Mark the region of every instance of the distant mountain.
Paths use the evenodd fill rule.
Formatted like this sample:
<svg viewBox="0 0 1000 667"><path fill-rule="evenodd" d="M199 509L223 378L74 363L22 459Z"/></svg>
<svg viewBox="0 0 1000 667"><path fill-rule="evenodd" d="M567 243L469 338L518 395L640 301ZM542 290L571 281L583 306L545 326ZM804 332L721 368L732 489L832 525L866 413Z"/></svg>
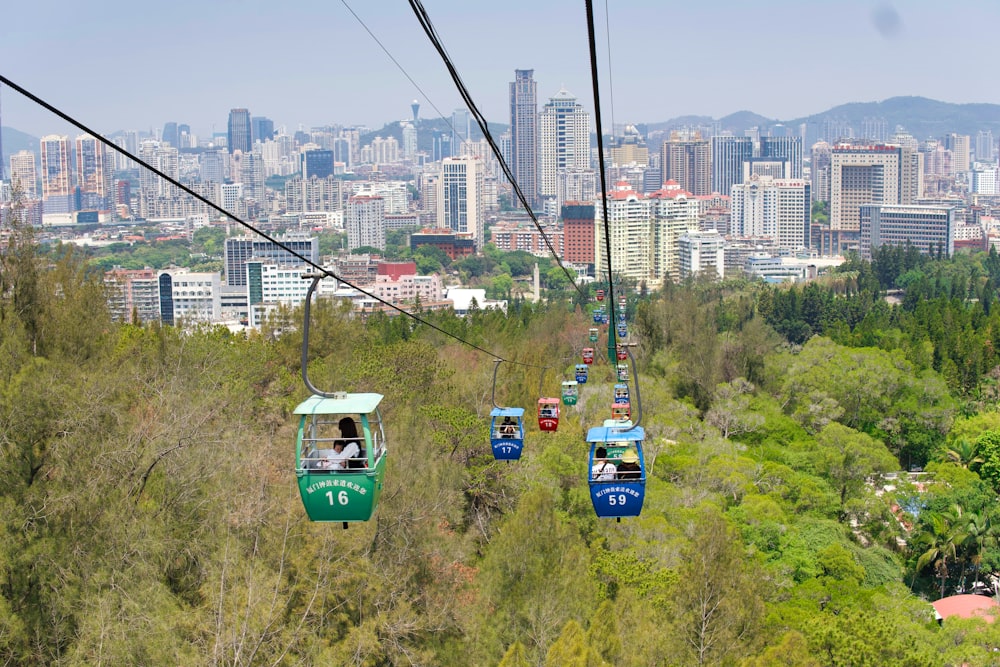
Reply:
<svg viewBox="0 0 1000 667"><path fill-rule="evenodd" d="M0 130L0 139L2 139L3 159L4 168L5 175L9 168L9 156L14 154L22 150L29 150L35 152L37 158L39 151L39 138L33 136L10 127L2 127Z"/></svg>
<svg viewBox="0 0 1000 667"><path fill-rule="evenodd" d="M783 125L786 131L797 135L805 124L807 146L822 137L825 121L835 121L851 127L856 137L860 135L865 119L885 119L889 136L900 126L920 141L953 133L969 135L974 139L979 130L992 130L995 139L1000 139L1000 105L983 103L954 104L915 96L891 98L880 102L848 103L808 116L785 120L770 119L748 111L740 111L718 119L706 116L681 116L665 121L645 124L647 133L658 130L665 131L684 128L701 129L706 133L717 130L740 134L754 126L764 133L771 132L776 126Z"/></svg>
<svg viewBox="0 0 1000 667"><path fill-rule="evenodd" d="M889 135L893 134L899 125L920 141L953 133L971 135L974 141L976 134L982 130L991 130L996 138L1000 138L1000 105L980 103L955 104L921 97L910 96L891 98L881 102L851 103L838 106L824 112L786 122L786 126L797 127L803 123L817 128L817 134L825 120L844 120L858 132L866 118L880 118L887 120Z"/></svg>

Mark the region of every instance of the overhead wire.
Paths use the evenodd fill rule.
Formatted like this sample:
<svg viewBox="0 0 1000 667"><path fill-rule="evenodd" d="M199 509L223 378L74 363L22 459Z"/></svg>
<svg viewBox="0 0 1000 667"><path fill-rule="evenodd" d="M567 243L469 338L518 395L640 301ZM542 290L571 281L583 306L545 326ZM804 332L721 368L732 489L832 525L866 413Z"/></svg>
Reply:
<svg viewBox="0 0 1000 667"><path fill-rule="evenodd" d="M610 322L608 343L609 359L612 355L616 355L616 314L613 301L614 297L610 229L607 205L608 192L605 165L599 86L593 4L592 0L585 0L587 12L589 50L595 111L595 120L597 127L598 157L602 195L601 200L609 291L612 297L612 302L609 306L610 313Z"/></svg>
<svg viewBox="0 0 1000 667"><path fill-rule="evenodd" d="M584 292L576 279L563 264L550 239L543 229L520 187L507 164L488 127L488 123L476 105L439 37L429 16L420 0L409 0L409 3L425 33L442 59L463 100L469 108L506 177L510 181L519 201L526 210L534 225L542 237L548 249L581 298L589 300L589 295Z"/></svg>
<svg viewBox="0 0 1000 667"><path fill-rule="evenodd" d="M429 96L420 86L397 59L393 55L379 38L374 33L360 16L354 10L348 3L347 0L341 0L342 3L362 27L403 74L430 105L441 117L456 136L463 136L456 129L449 118L440 110ZM471 143L470 138L465 136L462 143Z"/></svg>
<svg viewBox="0 0 1000 667"><path fill-rule="evenodd" d="M148 170L222 215L231 219L246 229L275 245L327 277L333 278L383 305L471 348L511 364L532 368L548 368L546 366L508 359L462 338L384 299L361 288L342 278L328 269L317 264L297 251L272 236L248 223L157 168L149 164L113 142L67 113L4 76L0 74L0 82L67 122L90 135L114 151L138 163Z"/></svg>

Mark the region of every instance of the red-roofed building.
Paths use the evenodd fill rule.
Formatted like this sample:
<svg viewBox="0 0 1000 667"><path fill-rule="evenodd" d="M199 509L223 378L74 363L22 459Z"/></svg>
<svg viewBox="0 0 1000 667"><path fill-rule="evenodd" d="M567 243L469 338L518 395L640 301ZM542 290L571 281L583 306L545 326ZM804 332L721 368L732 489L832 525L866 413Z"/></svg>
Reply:
<svg viewBox="0 0 1000 667"><path fill-rule="evenodd" d="M989 622L993 622L1000 611L1000 606L992 597L970 594L962 594L942 598L932 603L937 616L941 620L951 617L968 618L981 618Z"/></svg>

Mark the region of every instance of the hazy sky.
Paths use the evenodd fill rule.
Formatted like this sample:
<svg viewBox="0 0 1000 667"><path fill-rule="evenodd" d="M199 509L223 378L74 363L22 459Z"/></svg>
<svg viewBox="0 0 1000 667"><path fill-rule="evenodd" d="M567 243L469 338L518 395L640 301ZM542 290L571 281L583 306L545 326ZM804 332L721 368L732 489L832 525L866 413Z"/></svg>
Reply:
<svg viewBox="0 0 1000 667"><path fill-rule="evenodd" d="M189 124L198 136L225 130L229 108L244 107L289 129L326 124L361 124L372 127L410 116L410 101L419 99L422 117L438 116L433 106L448 114L462 103L405 0L346 0L426 94L419 93L339 0L214 0L155 3L117 0L5 2L0 14L0 72L98 131L161 128L166 120ZM1000 102L991 53L1000 10L997 0L956 0L950 4L923 0L700 0L595 0L603 122L656 122L687 113L720 117L744 109L782 120L818 112L844 102L880 100L899 95L919 95L950 102ZM425 8L478 105L490 121L509 123L508 86L515 69L534 69L541 105L563 85L593 111L584 1L580 0L424 0ZM38 135L68 131L63 123L6 88L2 92L3 125Z"/></svg>

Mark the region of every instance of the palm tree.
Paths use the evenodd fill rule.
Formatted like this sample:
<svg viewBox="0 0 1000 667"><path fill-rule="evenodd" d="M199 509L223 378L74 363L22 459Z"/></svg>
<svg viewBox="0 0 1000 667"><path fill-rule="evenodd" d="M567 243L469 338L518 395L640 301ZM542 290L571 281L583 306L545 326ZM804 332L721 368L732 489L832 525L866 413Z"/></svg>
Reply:
<svg viewBox="0 0 1000 667"><path fill-rule="evenodd" d="M987 548L996 547L998 542L997 533L994 526L985 514L970 513L965 518L965 529L967 534L966 543L972 552L969 560L975 565L975 582L973 588L978 584L983 551Z"/></svg>
<svg viewBox="0 0 1000 667"><path fill-rule="evenodd" d="M944 597L946 584L949 574L948 567L949 561L957 561L959 547L967 541L966 525L962 521L962 508L954 504L951 511L930 515L930 524L916 536L916 543L925 547L916 564L915 575L924 570L928 565L933 564L936 577L941 579L940 597Z"/></svg>
<svg viewBox="0 0 1000 667"><path fill-rule="evenodd" d="M955 441L951 446L946 449L944 453L948 461L954 462L962 468L969 469L984 462L984 459L978 455L978 445L974 442L969 442L966 438L962 438Z"/></svg>

